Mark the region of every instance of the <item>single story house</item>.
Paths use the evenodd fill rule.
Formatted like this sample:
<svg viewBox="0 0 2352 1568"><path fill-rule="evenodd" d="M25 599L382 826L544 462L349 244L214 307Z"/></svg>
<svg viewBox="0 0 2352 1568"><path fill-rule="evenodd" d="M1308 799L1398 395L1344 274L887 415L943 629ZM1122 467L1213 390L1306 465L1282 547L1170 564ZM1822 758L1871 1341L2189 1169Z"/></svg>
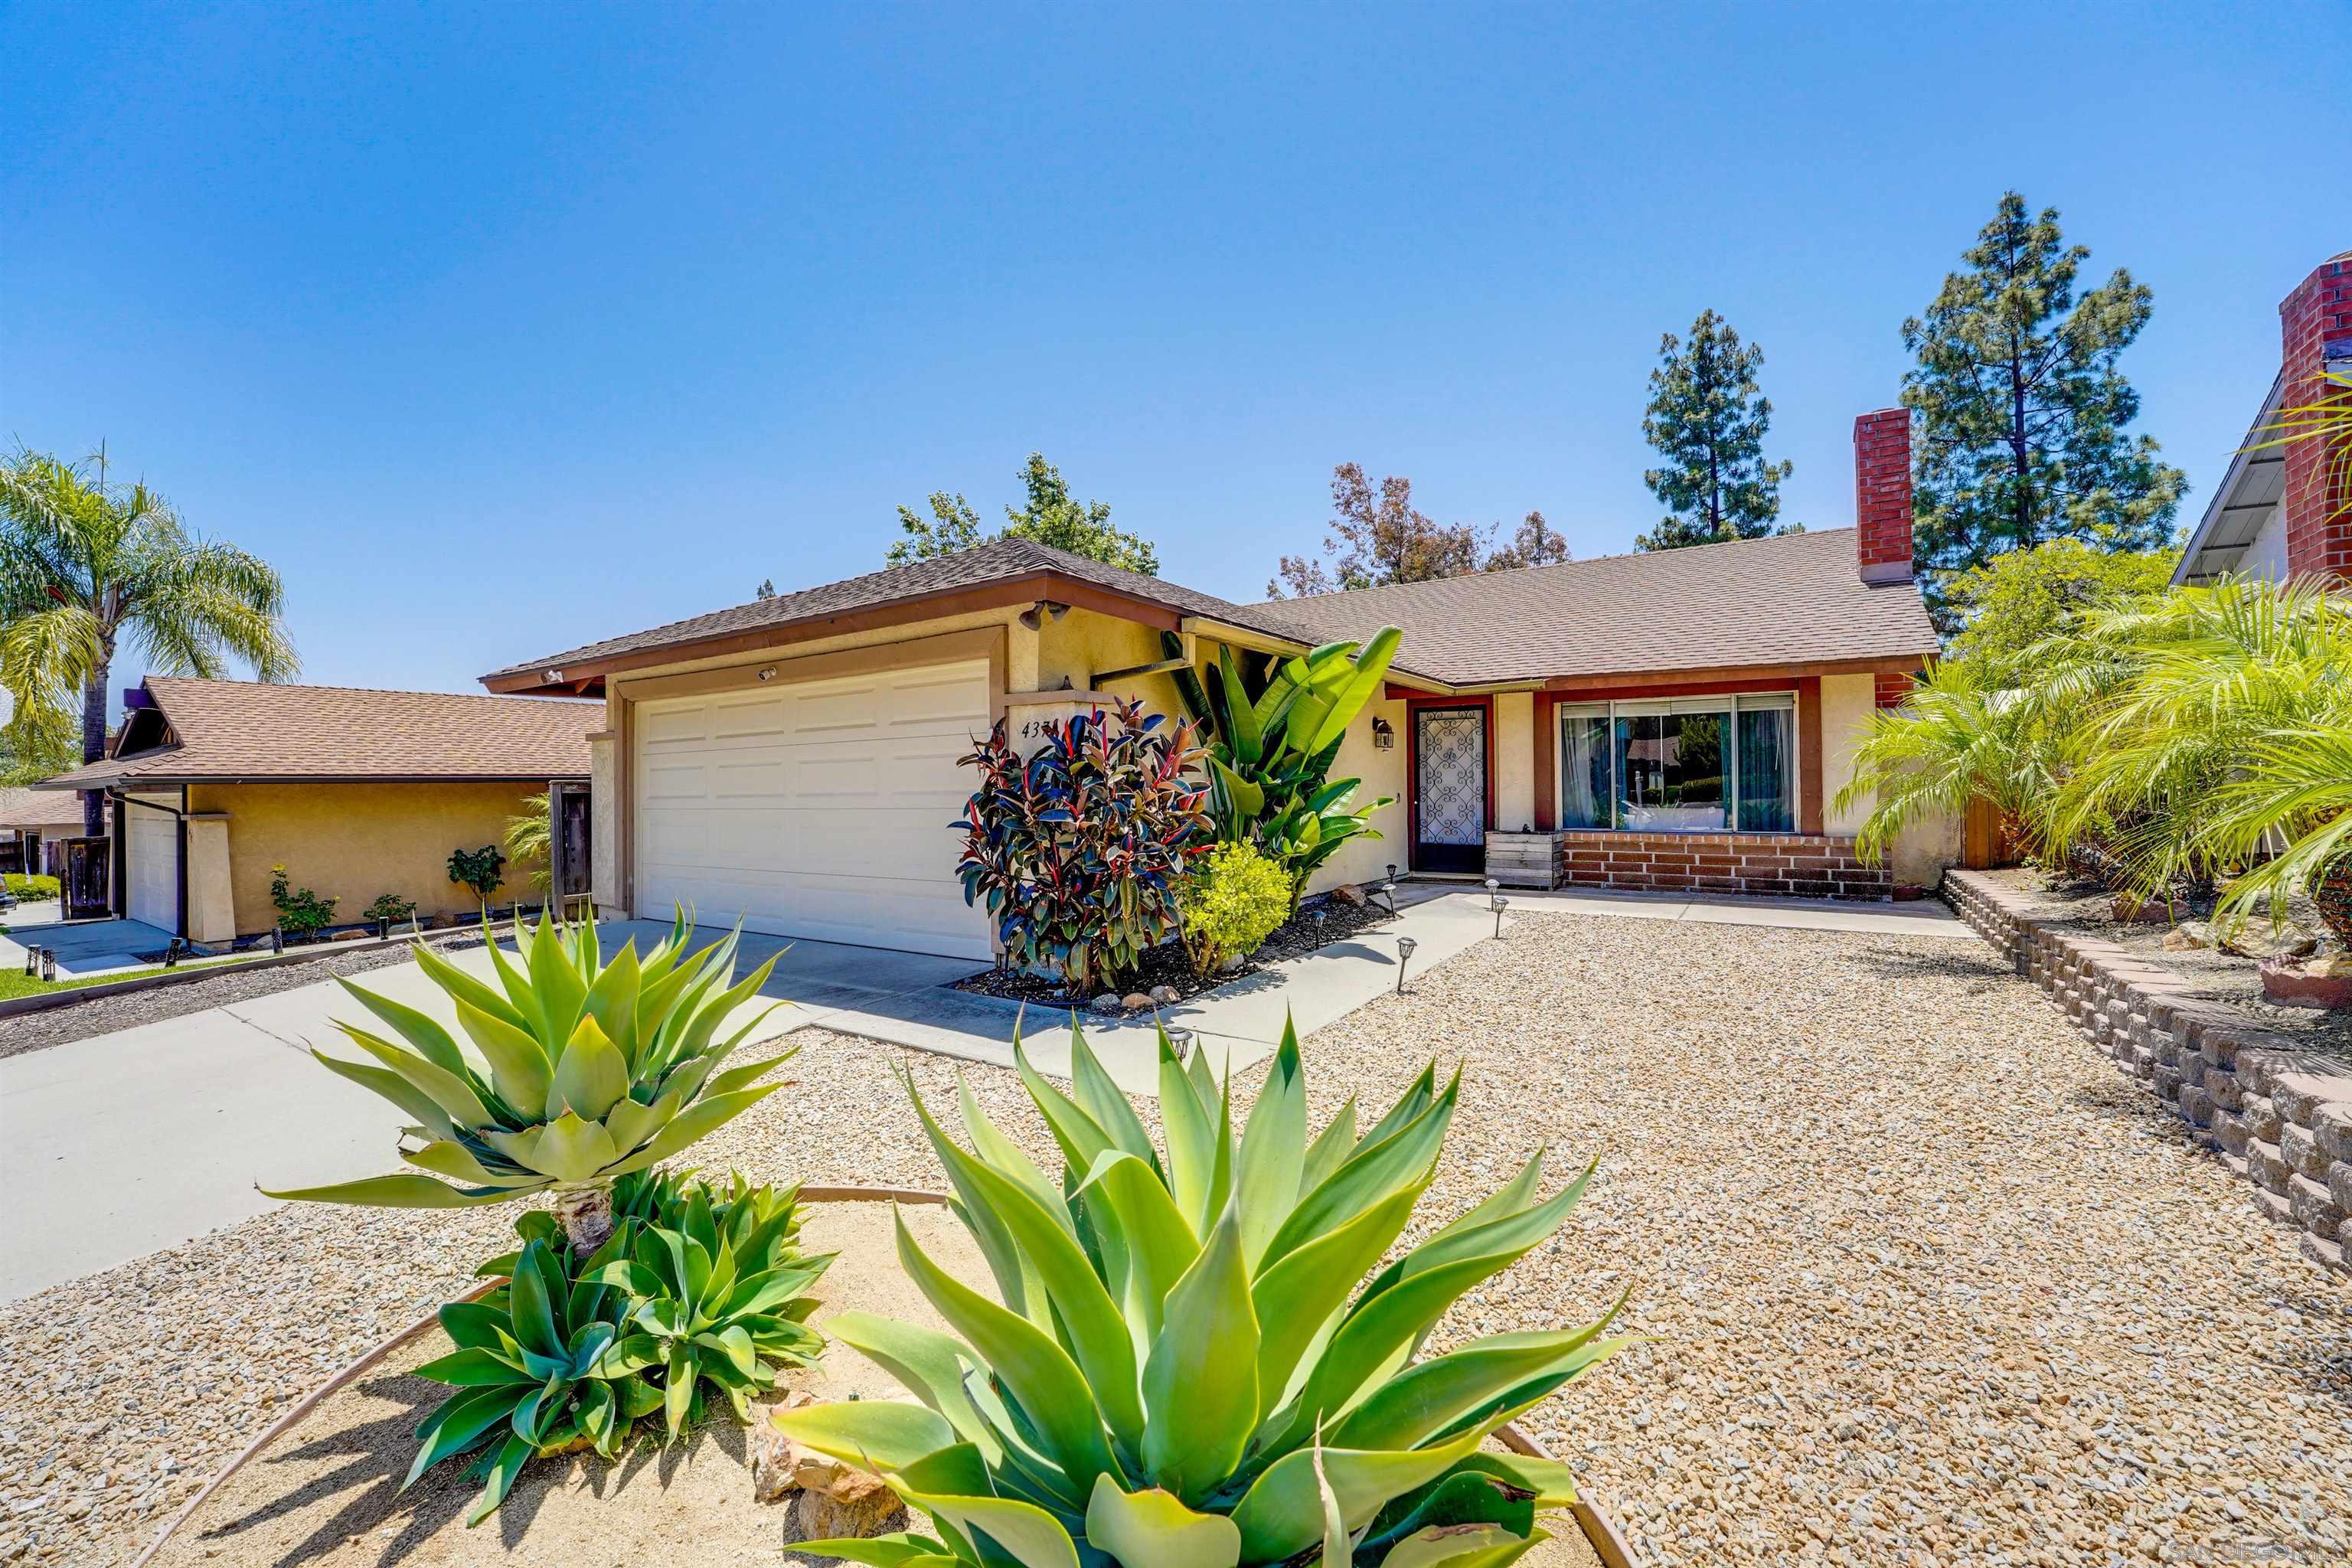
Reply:
<svg viewBox="0 0 2352 1568"><path fill-rule="evenodd" d="M590 768L589 733L603 723L602 709L588 703L152 676L125 695L125 719L104 760L39 784L40 791L103 790L112 805L117 912L203 944L268 932L278 920L270 883L281 865L290 885L337 900L336 923L362 921L366 907L384 893L415 903L420 917L468 915L479 908L471 891L450 881L446 865L452 851L503 843L509 819L559 784L583 784ZM493 902L536 900L528 868L513 867Z"/></svg>
<svg viewBox="0 0 2352 1568"><path fill-rule="evenodd" d="M0 872L47 873L44 845L83 834L84 818L79 797L22 786L0 787Z"/></svg>
<svg viewBox="0 0 2352 1568"><path fill-rule="evenodd" d="M2275 581L2319 574L2352 584L2352 487L2346 439L2306 439L2276 446L2282 409L2352 398L2333 377L2352 377L2352 250L2325 261L2286 295L2280 304L2282 350L2280 369L2184 549L2174 576L2175 584L2205 584L2230 573Z"/></svg>
<svg viewBox="0 0 2352 1568"><path fill-rule="evenodd" d="M984 959L993 951L987 920L961 899L950 826L972 788L960 760L993 721L1022 724L1127 694L1171 714L1183 711L1173 671L1213 662L1220 647L1283 655L1395 623L1405 634L1385 690L1344 739L1335 772L1400 801L1375 820L1385 839L1354 841L1321 870L1316 888L1379 877L1389 861L1427 872L1479 873L1490 828L1553 831L1570 883L1885 897L1896 879L1928 885L1957 853L1955 827L1912 835L1892 869L1860 863L1852 837L1861 816L1831 805L1873 709L1896 701L1938 644L1912 577L1908 416L1890 409L1857 420L1858 527L1244 605L1014 538L590 644L483 677L493 693L603 697L607 722L592 740L595 898L604 910L662 918L675 903L764 931Z"/></svg>

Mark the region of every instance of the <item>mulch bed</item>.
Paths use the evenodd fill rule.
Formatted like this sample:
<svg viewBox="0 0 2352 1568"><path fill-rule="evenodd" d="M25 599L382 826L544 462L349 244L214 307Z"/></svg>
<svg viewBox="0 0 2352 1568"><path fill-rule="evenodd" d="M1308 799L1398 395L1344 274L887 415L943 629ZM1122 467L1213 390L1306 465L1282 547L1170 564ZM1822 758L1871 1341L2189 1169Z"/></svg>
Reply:
<svg viewBox="0 0 2352 1568"><path fill-rule="evenodd" d="M1203 977L1194 973L1181 942L1171 942L1148 951L1135 972L1118 977L1117 991L1121 996L1166 985L1173 990L1179 1002L1250 974L1274 963L1306 955L1315 950L1318 940L1315 912L1325 913L1319 941L1327 946L1370 929L1384 925L1397 918L1384 904L1370 901L1358 907L1327 895L1307 900L1297 914L1245 959L1237 971ZM1009 1000L1058 1007L1085 1007L1111 986L1098 984L1084 994L1071 995L1060 980L993 968L955 983L956 988Z"/></svg>

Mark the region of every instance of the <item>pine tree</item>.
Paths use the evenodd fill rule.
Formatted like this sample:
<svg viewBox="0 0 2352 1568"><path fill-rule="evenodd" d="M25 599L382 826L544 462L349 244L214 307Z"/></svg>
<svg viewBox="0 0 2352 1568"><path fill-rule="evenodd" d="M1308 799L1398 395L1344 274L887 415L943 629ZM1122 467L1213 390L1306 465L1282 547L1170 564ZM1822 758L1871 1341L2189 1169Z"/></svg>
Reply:
<svg viewBox="0 0 2352 1568"><path fill-rule="evenodd" d="M1923 445L1915 458L1915 548L1932 606L1947 620L1939 586L1944 576L2055 538L2072 538L2102 550L2143 550L2167 543L2186 483L2182 471L2158 461L2153 438L2126 433L2138 412L2138 396L2118 371L2117 360L2150 319L2152 292L2119 268L2098 288L2077 296L2077 275L2089 249L2064 244L2056 208L2032 216L2021 195L2010 191L1924 317L1905 321L1902 338L1919 363L1906 378L1902 402L1923 415Z"/></svg>
<svg viewBox="0 0 2352 1568"><path fill-rule="evenodd" d="M1779 484L1792 472L1792 464L1766 462L1761 447L1770 425L1771 405L1760 395L1755 374L1764 360L1759 347L1743 344L1737 331L1710 308L1696 317L1686 342L1668 333L1662 337L1659 365L1650 375L1651 398L1643 422L1643 433L1666 463L1645 472L1643 481L1670 512L1652 532L1636 537L1636 547L1648 551L1760 537L1772 533L1780 510Z"/></svg>
<svg viewBox="0 0 2352 1568"><path fill-rule="evenodd" d="M927 519L903 504L897 509L902 535L887 552L886 564L897 566L971 548L991 538L1023 537L1107 563L1150 574L1159 570L1155 548L1149 541L1111 525L1111 506L1098 500L1076 503L1057 468L1033 451L1021 474L1026 506L1006 508L1007 525L995 535L985 535L978 514L961 493L932 492L927 502L931 516Z"/></svg>

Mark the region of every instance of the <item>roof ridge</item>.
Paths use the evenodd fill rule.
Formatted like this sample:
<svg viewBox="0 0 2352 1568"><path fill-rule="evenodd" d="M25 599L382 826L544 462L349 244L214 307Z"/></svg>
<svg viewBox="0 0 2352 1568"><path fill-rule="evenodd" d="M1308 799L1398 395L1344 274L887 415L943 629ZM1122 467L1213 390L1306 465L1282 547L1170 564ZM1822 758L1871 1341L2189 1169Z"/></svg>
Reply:
<svg viewBox="0 0 2352 1568"><path fill-rule="evenodd" d="M1685 557L1694 552L1817 538L1857 531L1854 524L1835 528L1790 530L1750 539L1726 540L1653 551L1636 549L1563 561L1457 574L1446 576L1382 584L1254 602L1243 607L1255 608L1333 600L1346 595L1421 588L1434 584L1497 578L1593 566L1612 562L1628 562L1664 557Z"/></svg>
<svg viewBox="0 0 2352 1568"><path fill-rule="evenodd" d="M478 691L437 691L415 689L360 687L296 681L273 681L149 673L142 677L142 685L164 682L207 687L265 688L278 690L422 697L505 703L519 701L548 705L578 707L585 705L588 700L553 697L510 697Z"/></svg>

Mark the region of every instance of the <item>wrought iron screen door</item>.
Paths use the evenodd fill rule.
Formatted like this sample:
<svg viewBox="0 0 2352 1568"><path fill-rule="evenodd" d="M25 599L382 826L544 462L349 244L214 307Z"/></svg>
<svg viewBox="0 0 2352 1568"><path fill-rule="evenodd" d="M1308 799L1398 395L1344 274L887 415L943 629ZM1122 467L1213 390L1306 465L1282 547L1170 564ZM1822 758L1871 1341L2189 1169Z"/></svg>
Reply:
<svg viewBox="0 0 2352 1568"><path fill-rule="evenodd" d="M1484 709L1420 709L1415 715L1414 867L1430 871L1473 872L1483 869L1487 793L1486 721Z"/></svg>

